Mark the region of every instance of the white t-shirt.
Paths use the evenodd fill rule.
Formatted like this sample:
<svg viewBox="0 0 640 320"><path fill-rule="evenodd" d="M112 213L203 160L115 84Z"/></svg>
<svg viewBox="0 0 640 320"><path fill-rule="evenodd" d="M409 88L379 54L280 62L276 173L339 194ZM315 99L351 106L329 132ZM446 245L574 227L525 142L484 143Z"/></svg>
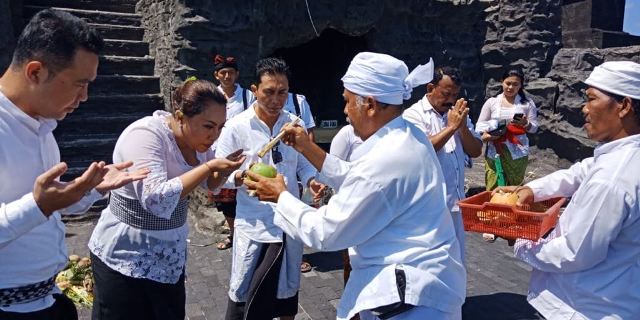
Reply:
<svg viewBox="0 0 640 320"><path fill-rule="evenodd" d="M226 119L228 120L241 113L246 109L244 104L243 93L244 92L246 96L246 107L250 106L255 99L252 91L247 89L242 88L240 85L236 84L236 88L233 96L227 98L226 113ZM222 86L218 86L218 89L223 92Z"/></svg>

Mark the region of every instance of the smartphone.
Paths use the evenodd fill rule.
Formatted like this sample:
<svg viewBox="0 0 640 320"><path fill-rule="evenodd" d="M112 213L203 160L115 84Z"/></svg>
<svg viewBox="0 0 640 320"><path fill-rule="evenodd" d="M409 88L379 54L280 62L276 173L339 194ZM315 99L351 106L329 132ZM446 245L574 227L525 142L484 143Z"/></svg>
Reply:
<svg viewBox="0 0 640 320"><path fill-rule="evenodd" d="M522 113L516 113L515 115L514 113L513 120L516 121L520 121L524 116L524 114Z"/></svg>

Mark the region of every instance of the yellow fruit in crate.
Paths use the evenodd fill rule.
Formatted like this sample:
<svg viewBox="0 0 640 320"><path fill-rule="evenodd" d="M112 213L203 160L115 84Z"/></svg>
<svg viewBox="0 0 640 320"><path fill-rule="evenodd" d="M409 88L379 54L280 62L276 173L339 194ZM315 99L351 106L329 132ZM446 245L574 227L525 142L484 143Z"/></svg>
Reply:
<svg viewBox="0 0 640 320"><path fill-rule="evenodd" d="M518 200L518 195L515 193L508 192L498 191L491 197L490 202L491 203L508 205L515 206Z"/></svg>

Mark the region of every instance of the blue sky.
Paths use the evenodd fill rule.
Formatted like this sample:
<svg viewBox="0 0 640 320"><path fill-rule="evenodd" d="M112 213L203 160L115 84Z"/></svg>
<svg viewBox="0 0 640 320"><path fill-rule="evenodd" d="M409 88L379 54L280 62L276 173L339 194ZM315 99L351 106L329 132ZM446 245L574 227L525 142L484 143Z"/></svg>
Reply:
<svg viewBox="0 0 640 320"><path fill-rule="evenodd" d="M640 35L640 0L626 0L625 11L625 16L623 29L624 31L634 35Z"/></svg>

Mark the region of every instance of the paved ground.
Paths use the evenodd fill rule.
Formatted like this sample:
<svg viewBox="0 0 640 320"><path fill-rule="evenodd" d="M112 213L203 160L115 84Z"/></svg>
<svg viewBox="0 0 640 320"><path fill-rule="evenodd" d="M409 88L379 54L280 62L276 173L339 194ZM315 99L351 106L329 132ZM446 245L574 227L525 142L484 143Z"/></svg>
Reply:
<svg viewBox="0 0 640 320"><path fill-rule="evenodd" d="M463 309L463 319L484 320L540 319L526 301L526 293L531 269L525 264L513 258L512 250L505 241L499 240L492 244L484 242L479 234L467 233L466 246L466 255L468 276L467 287L467 299ZM214 240L195 231L192 225L191 243L209 245L205 247L190 246L187 270L187 300L186 311L189 320L223 319L227 301L227 294L231 260L230 250L220 251L215 248ZM334 252L318 252L308 248L305 251L306 260L314 266L314 270L302 275L299 310L296 319L335 319L337 305L343 290L341 256ZM67 242L70 254L88 255L87 243L98 214L90 214L67 222ZM559 159L549 151L533 149L529 161L530 176L539 177L555 170L570 165L567 161ZM471 192L481 191L484 180L484 175L482 159L474 159L474 166L466 175L467 184ZM89 319L91 313L87 310L80 310L81 319Z"/></svg>
<svg viewBox="0 0 640 320"><path fill-rule="evenodd" d="M505 242L499 240L493 244L484 242L478 234L467 233L466 251L468 276L467 289L467 301L463 309L463 319L537 319L534 312L525 301L526 290L531 268L514 259L510 249ZM190 320L223 319L226 307L229 276L231 261L230 250L220 251L213 246L202 247L190 246L187 273L187 315ZM306 259L314 265L314 270L302 275L299 310L296 319L335 319L337 304L342 293L342 270L340 254L333 252L318 252L306 248ZM88 255L87 242L96 219L94 215L77 221L67 222L67 242L70 254ZM192 231L191 241L195 244L210 244L212 240ZM87 310L80 310L81 319L89 319L91 313Z"/></svg>

